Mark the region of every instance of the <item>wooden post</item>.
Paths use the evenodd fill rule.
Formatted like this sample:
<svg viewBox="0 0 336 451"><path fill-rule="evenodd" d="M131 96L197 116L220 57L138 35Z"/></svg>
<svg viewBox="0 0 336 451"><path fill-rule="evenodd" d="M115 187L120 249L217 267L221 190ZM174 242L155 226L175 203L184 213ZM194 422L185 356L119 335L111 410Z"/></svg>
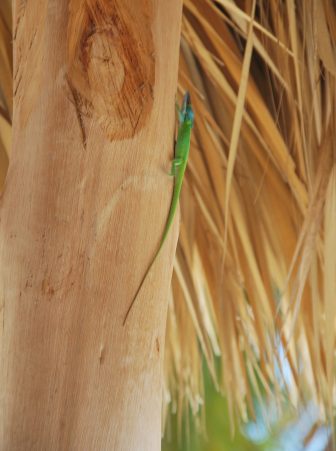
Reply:
<svg viewBox="0 0 336 451"><path fill-rule="evenodd" d="M0 292L2 321L0 374L2 427L0 437L0 450L106 450L160 450L162 371L167 300L177 235L177 222L164 250L144 286L125 326L122 325L125 313L160 240L169 209L173 182L167 175L173 154L174 115L182 0L159 1L145 0L14 0L14 94L13 153L1 203L0 242Z"/></svg>

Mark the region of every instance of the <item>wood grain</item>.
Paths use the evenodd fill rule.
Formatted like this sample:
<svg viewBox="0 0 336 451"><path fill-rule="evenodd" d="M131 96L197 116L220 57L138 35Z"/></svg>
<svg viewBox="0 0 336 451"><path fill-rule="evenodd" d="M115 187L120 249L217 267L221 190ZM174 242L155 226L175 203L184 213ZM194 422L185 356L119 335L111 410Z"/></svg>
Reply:
<svg viewBox="0 0 336 451"><path fill-rule="evenodd" d="M2 321L1 348L1 450L160 450L162 371L167 297L177 236L177 224L124 328L122 322L127 308L160 238L169 208L173 181L166 175L173 152L174 122L174 103L177 80L178 49L182 6L180 0L158 1L139 0L134 10L132 1L102 1L32 0L28 3L16 0L14 7L14 91L13 152L1 205L0 232L0 292ZM81 17L73 17L76 6ZM97 29L103 20L105 29Z"/></svg>
<svg viewBox="0 0 336 451"><path fill-rule="evenodd" d="M89 0L85 2L81 0L71 0L70 5L70 13L68 29L68 58L69 66L68 70L71 82L77 93L79 111L95 116L110 140L130 138L140 131L149 119L150 114L153 104L153 92L155 80L155 57L154 38L151 26L154 17L155 9L152 1L135 2L131 0L116 0L112 2L105 0Z"/></svg>

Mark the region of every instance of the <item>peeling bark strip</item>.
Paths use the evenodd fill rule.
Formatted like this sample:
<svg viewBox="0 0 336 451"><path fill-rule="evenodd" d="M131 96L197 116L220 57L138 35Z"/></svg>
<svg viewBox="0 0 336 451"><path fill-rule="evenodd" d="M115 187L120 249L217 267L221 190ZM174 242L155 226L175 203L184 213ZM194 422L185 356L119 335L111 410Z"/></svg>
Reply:
<svg viewBox="0 0 336 451"><path fill-rule="evenodd" d="M110 140L132 138L148 121L153 102L153 93L155 78L154 46L152 32L153 4L151 0L139 2L132 0L70 0L69 7L68 36L68 75L72 85L81 99L79 103L92 117L96 116L104 131Z"/></svg>

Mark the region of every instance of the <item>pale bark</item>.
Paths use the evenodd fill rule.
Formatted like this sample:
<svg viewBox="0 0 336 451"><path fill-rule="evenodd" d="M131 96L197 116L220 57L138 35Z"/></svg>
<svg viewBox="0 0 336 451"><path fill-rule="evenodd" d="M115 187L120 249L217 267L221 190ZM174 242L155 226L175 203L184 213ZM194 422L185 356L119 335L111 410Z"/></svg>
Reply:
<svg viewBox="0 0 336 451"><path fill-rule="evenodd" d="M181 10L181 0L158 1L144 0L34 0L27 2L16 0L14 19L14 94L13 152L1 205L0 243L0 292L2 308L1 363L1 450L160 450L163 352L168 291L177 236L177 222L160 257L147 280L124 328L122 324L128 306L160 239L169 208L173 181L166 175L173 152L174 116Z"/></svg>

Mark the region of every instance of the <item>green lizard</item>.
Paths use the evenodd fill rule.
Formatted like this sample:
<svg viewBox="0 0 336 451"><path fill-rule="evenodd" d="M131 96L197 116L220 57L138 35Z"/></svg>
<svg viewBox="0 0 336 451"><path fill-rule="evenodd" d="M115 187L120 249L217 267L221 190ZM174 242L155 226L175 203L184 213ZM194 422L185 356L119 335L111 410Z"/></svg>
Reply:
<svg viewBox="0 0 336 451"><path fill-rule="evenodd" d="M143 277L139 286L127 311L122 325L124 325L147 276L155 262L164 244L169 232L174 219L178 204L183 181L188 159L190 146L191 132L194 121L194 116L189 93L187 91L182 102L181 110L177 105L179 122L178 134L175 149L175 157L172 163L170 175L174 177L174 187L171 204L166 224L162 236L161 241L157 250Z"/></svg>

